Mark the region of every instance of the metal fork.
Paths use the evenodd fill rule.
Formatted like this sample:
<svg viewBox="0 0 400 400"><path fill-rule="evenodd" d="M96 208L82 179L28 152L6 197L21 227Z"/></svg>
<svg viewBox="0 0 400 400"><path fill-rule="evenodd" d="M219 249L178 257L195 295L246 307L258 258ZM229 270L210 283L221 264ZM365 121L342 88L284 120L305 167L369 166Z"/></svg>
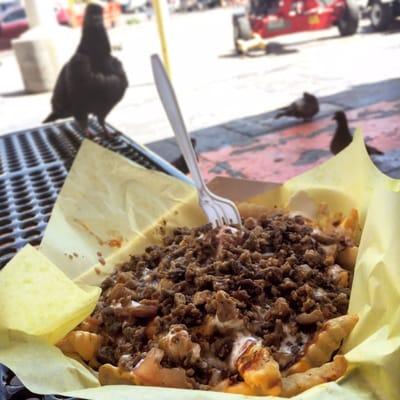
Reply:
<svg viewBox="0 0 400 400"><path fill-rule="evenodd" d="M215 227L220 227L224 225L241 225L240 215L234 203L227 199L218 196L212 193L207 187L202 176L196 159L196 155L187 132L174 90L158 55L152 55L151 59L153 74L158 93L174 133L180 149L191 173L194 182L199 194L199 202L209 221Z"/></svg>

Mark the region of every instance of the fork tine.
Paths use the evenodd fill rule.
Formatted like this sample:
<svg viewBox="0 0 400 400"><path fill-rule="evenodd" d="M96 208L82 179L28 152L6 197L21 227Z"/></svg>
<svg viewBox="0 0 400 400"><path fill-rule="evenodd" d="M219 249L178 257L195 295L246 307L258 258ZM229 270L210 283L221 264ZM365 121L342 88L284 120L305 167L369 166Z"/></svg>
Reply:
<svg viewBox="0 0 400 400"><path fill-rule="evenodd" d="M228 225L228 224L229 218L228 220L226 212L225 207L226 206L218 202L215 204L217 204L220 212L220 220L222 221L223 225Z"/></svg>
<svg viewBox="0 0 400 400"><path fill-rule="evenodd" d="M207 215L210 222L215 226L219 227L225 225L232 224L237 225L241 225L240 215L236 211L235 205L229 200L222 201L213 199L213 198L206 195L201 204L204 210Z"/></svg>
<svg viewBox="0 0 400 400"><path fill-rule="evenodd" d="M207 204L212 207L214 212L218 218L221 224L226 225L229 223L240 224L240 217L236 211L235 206L230 200L226 199L221 200L220 198L214 199L213 193L207 193L209 196L211 201L208 201Z"/></svg>
<svg viewBox="0 0 400 400"><path fill-rule="evenodd" d="M235 224L239 224L241 223L240 216L230 204L225 204L223 208L225 217L225 219L231 223Z"/></svg>
<svg viewBox="0 0 400 400"><path fill-rule="evenodd" d="M210 223L215 227L219 227L220 224L218 211L215 208L213 203L202 203L202 206L205 212Z"/></svg>
<svg viewBox="0 0 400 400"><path fill-rule="evenodd" d="M216 204L218 204L222 221L224 225L228 225L233 223L237 218L235 218L235 214L229 205L220 203L221 202L216 202Z"/></svg>
<svg viewBox="0 0 400 400"><path fill-rule="evenodd" d="M237 209L235 204L231 201L228 199L222 198L210 192L209 191L210 196L214 202L216 202L220 203L225 216L227 217L227 220L232 219L233 221L237 221L236 224L241 224L240 216Z"/></svg>
<svg viewBox="0 0 400 400"><path fill-rule="evenodd" d="M221 226L225 225L223 218L223 213L219 204L217 203L213 203L212 206L215 211L216 217L217 215L218 227L223 227Z"/></svg>

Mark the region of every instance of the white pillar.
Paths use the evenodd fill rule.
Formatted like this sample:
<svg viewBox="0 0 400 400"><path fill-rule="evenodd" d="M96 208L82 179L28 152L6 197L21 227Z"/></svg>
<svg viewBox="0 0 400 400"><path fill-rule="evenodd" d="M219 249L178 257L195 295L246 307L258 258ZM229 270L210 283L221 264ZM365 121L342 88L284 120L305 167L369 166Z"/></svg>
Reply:
<svg viewBox="0 0 400 400"><path fill-rule="evenodd" d="M54 6L53 1L44 0L25 0L24 2L28 20L30 28L34 28L38 26L46 26L53 27L57 24L57 20L56 15L54 11Z"/></svg>
<svg viewBox="0 0 400 400"><path fill-rule="evenodd" d="M26 91L30 93L37 93L49 91L53 89L60 68L58 54L55 43L58 38L59 42L61 38L57 35L58 25L55 14L52 1L44 0L25 0L25 5L30 29L19 38L11 42L14 50L23 80Z"/></svg>

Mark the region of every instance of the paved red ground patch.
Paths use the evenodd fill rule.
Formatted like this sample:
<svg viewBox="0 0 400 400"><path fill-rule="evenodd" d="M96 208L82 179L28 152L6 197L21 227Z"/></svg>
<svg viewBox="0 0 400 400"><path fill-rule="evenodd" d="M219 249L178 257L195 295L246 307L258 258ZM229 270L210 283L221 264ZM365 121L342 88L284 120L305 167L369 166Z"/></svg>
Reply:
<svg viewBox="0 0 400 400"><path fill-rule="evenodd" d="M281 182L312 168L326 160L332 156L329 150L329 144L336 127L335 122L330 117L307 123L301 123L289 129L282 130L255 138L250 145L226 147L210 152L202 153L200 160L201 168L207 181L218 175L277 182ZM400 148L400 101L380 103L346 112L351 128L361 128L367 142L385 152Z"/></svg>

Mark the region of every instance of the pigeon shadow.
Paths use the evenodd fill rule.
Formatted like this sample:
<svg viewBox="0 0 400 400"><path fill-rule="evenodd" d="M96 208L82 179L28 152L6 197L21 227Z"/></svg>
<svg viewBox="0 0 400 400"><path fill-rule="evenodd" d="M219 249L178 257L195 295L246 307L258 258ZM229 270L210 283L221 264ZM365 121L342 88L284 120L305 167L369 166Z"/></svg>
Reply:
<svg viewBox="0 0 400 400"><path fill-rule="evenodd" d="M277 56L297 53L300 51L296 48L289 48L284 44L277 42L268 42L265 50L258 50L252 51L247 54L239 54L233 51L231 53L219 55L218 58L236 58L234 59L256 58L264 56L268 56L273 55Z"/></svg>
<svg viewBox="0 0 400 400"><path fill-rule="evenodd" d="M266 54L269 55L283 55L297 53L300 51L296 48L287 48L286 45L279 42L269 42L266 47Z"/></svg>
<svg viewBox="0 0 400 400"><path fill-rule="evenodd" d="M258 51L253 51L247 54L239 54L234 51L230 52L232 53L222 54L217 57L219 58L237 59L256 58L257 58L265 56L265 51L257 50Z"/></svg>

